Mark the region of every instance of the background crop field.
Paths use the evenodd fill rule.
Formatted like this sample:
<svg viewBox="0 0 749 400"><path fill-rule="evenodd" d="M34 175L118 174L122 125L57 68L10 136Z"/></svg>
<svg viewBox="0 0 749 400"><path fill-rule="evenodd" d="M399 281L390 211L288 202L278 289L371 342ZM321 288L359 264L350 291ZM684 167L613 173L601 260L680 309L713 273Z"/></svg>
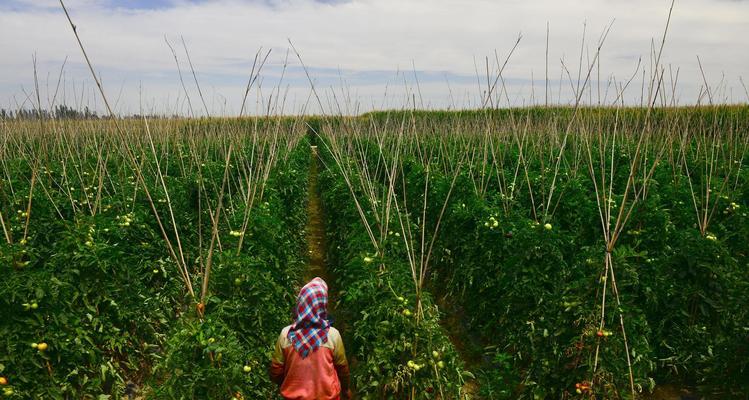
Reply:
<svg viewBox="0 0 749 400"><path fill-rule="evenodd" d="M641 398L667 384L710 398L745 398L749 390L749 257L749 107L716 106L691 108L530 108L455 112L385 111L358 116L219 119L68 120L64 119L8 120L0 121L0 270L0 373L6 398L165 398L277 398L266 371L275 337L288 322L297 291L309 273L308 227L313 225L323 265L316 268L330 281L336 321L347 345L357 396L366 399L524 399ZM313 196L321 210L308 211Z"/></svg>

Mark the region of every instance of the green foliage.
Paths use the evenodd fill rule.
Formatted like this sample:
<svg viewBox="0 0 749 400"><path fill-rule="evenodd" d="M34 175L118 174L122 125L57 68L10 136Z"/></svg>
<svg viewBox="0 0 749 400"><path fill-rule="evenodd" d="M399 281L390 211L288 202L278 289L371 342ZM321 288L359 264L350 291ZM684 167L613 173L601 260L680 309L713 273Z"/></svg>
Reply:
<svg viewBox="0 0 749 400"><path fill-rule="evenodd" d="M462 364L449 339L439 324L439 313L426 292L421 299L416 300L410 267L404 261L406 256L396 240L390 245L387 256L383 257L372 254L372 245L362 226L360 218L351 200L349 191L341 177L327 171L321 175L323 203L328 212L327 226L330 243L334 243L328 254L338 287L344 288L339 310L344 310L344 319L351 324L352 338L348 338L347 349L353 356L353 381L359 395L365 399L411 399L458 398L462 383ZM423 317L417 318L417 301L421 302Z"/></svg>
<svg viewBox="0 0 749 400"><path fill-rule="evenodd" d="M50 248L42 248L44 243L34 239L24 246L3 246L1 254L36 253L47 257L33 257L33 262L21 269L11 270L6 262L5 278L0 283L0 306L5 310L0 325L3 351L0 360L9 375L14 378L16 394L21 397L78 398L87 393L110 393L122 391L125 376L139 373L151 360L161 338L164 326L173 318L175 307L181 300L181 291L171 272L173 267L157 257L163 250L142 240L152 240L155 233L145 226L127 230L114 224L111 216L101 215L94 218L80 218L72 223L60 222L50 226L58 236ZM31 343L48 343L49 349L43 352L32 348Z"/></svg>
<svg viewBox="0 0 749 400"><path fill-rule="evenodd" d="M187 399L200 398L229 398L246 387L258 386L254 380L261 378L256 374L247 374L243 372L243 365L253 365L257 368L260 360L253 360L246 353L235 332L219 320L214 320L210 317L204 321L199 321L189 318L183 318L175 327L166 344L166 356L156 369L155 373L163 373L165 378L155 391L153 398Z"/></svg>
<svg viewBox="0 0 749 400"><path fill-rule="evenodd" d="M398 157L398 175L394 185L398 199L407 199L407 208L421 213L425 198L426 232L432 232L448 193L452 193L441 225L430 272L432 292L455 302L455 309L466 312L467 330L487 346L480 386L488 398L557 398L575 394L575 385L592 379L596 394L608 398L629 398L629 359L636 391L649 392L656 384L673 383L732 398L746 392L748 315L746 311L749 222L746 211L749 186L745 141L747 107L654 110L644 129L645 109L583 109L578 116L581 134L563 135L572 113L570 109L531 109L444 112L396 111L366 114L367 124L377 124L380 131L395 130L404 122L415 127L402 138L365 134L367 128L352 124L361 133L354 156L363 158L362 166L379 166L368 174L379 184L388 184L381 165ZM611 204L613 230L621 209L628 218L610 256L618 297L604 262L606 255L601 213ZM629 180L633 162L641 175L653 171L645 193L638 192L646 180L636 174ZM638 135L647 133L645 148L635 160ZM699 229L705 217L702 207L709 213L709 228ZM673 130L684 132L683 142L673 141ZM521 144L515 119L523 120ZM606 336L598 337L602 314ZM548 199L552 179L555 185L554 197ZM627 334L628 355L619 315ZM614 140L608 130L623 132ZM451 188L453 171L459 172ZM554 162L561 156L558 172ZM565 149L557 147L565 139Z"/></svg>
<svg viewBox="0 0 749 400"><path fill-rule="evenodd" d="M132 142L106 139L97 129L111 129L106 121L88 122L86 134L71 134L82 126L59 120L55 138L36 132L39 123L15 126L25 135L6 142L20 155L3 159L0 198L4 237L0 249L0 375L9 377L12 398L84 399L121 396L128 382L149 388L148 399L228 398L239 393L246 398L272 398L278 390L265 374L272 344L288 321L302 269L309 143L317 144L328 169L319 176L330 246L328 264L341 295L338 322L343 325L355 385L363 399L454 399L462 395L469 373L444 329L436 298L451 302L449 311L463 312L464 331L485 347L483 363L470 369L478 377L480 395L488 399L539 399L576 398L575 385L591 379L597 398L629 398L629 360L636 389L646 392L658 384L674 382L733 399L749 391L749 278L749 202L749 170L746 163L747 106L686 109L600 109L540 108L446 112L397 111L367 114L359 118L258 118L164 122L152 152L141 125L132 123ZM390 166L396 166L394 189L408 230L433 232L441 221L423 291L418 299L403 237L383 231L382 251L376 254L344 178L336 172L336 161L351 167L351 179L371 184L374 193L384 194ZM199 319L153 212L166 224L166 236L175 242L172 221L178 226L193 287L199 289L211 228L211 209L219 203L228 140L244 163L230 165L204 319ZM600 211L608 206L600 196L611 183L612 226L621 210L631 213L609 255L606 250ZM275 164L251 209L244 196L255 188L243 184L264 163ZM265 141L282 141L286 131L309 135L295 147L272 152ZM345 143L352 159L334 159L326 150L334 139ZM127 148L146 173L141 181L122 151ZM245 211L250 212L244 237L235 234L245 223ZM170 197L156 176L157 161ZM143 188L152 195L156 210L152 210ZM376 220L365 203L364 219ZM645 173L653 172L645 191ZM401 228L395 216L388 226ZM38 148L50 152L37 159Z"/></svg>
<svg viewBox="0 0 749 400"><path fill-rule="evenodd" d="M309 158L308 145L302 143L276 171L268 182L263 204L254 211L242 253L237 254L235 250L226 250L215 256L210 281L210 296L207 302L205 320L200 322L192 312L184 317L170 330L165 348L165 357L156 366L152 385L154 389L153 398L164 399L227 398L238 393L245 398L270 398L279 390L270 380L267 371L273 346L280 330L289 323L303 264L304 232L302 228L305 218L307 166ZM225 241L227 249L231 249L238 239L232 238ZM252 367L252 373L246 373L242 370L245 365Z"/></svg>
<svg viewBox="0 0 749 400"><path fill-rule="evenodd" d="M583 189L586 177L562 181L562 195L548 231L529 214L530 198L520 196L509 204L490 191L484 199L465 187L471 180L459 177L449 211L443 222L444 230L458 234L440 236L439 246L444 252L435 264L435 290L453 294L469 317L470 328L512 361L512 373L501 373L495 362L487 362L481 385L492 398L503 398L494 388L513 388L513 396L525 398L553 398L561 393L574 393L574 384L590 379L596 348L600 341L599 365L594 380L606 397L627 397L628 366L618 314L623 314L635 384L642 392L651 390L656 382L677 382L730 396L746 391L747 355L747 312L746 247L749 224L739 194L715 200L716 211L708 233L718 238L712 240L695 228L691 194L682 182L669 180L666 169L657 171L649 196L638 204L611 257L622 306L617 306L609 284L603 280L605 249L593 192ZM596 336L601 313L601 288L608 286L605 328L613 334L601 341ZM441 189L436 178L429 196L439 198ZM738 194L747 184L740 174ZM419 179L408 177L410 183Z"/></svg>
<svg viewBox="0 0 749 400"><path fill-rule="evenodd" d="M152 387L149 397L182 399L228 397L238 391L250 398L266 397L278 390L266 375L270 350L277 333L287 323L303 261L308 146L304 141L293 150L281 153L264 186L263 196L251 211L241 251L237 254L239 239L228 232L241 226L244 213L243 191L233 190L225 195L223 221L219 226L223 249L215 255L205 322L196 319L194 299L190 298L139 182L120 153L100 161L84 139L76 138L69 143L79 145L76 164L53 158L38 170L26 240L26 211L33 164L22 158L8 160L7 170L12 181L0 183L0 211L14 242L0 244L0 309L0 375L7 377L14 394L9 398L86 399L104 396L121 399L129 381L141 389ZM173 215L169 211L165 194L158 180L146 178L146 184L173 243L175 238L170 226L172 215L180 229L181 245L194 255L211 230L209 206L218 200L205 191L198 205L198 182L203 181L212 192L224 177L224 163L219 141L211 138L197 144L179 140L164 144L161 162ZM194 168L182 147L203 145L214 161L205 160ZM187 260L193 285L199 290L202 276L196 260ZM241 170L231 170L230 185L241 180ZM100 181L95 176L101 161L108 175ZM48 349L32 348L32 343L46 343ZM155 158L144 156L143 164L153 165ZM249 375L242 370L246 364L253 368ZM206 344L211 336L216 342Z"/></svg>

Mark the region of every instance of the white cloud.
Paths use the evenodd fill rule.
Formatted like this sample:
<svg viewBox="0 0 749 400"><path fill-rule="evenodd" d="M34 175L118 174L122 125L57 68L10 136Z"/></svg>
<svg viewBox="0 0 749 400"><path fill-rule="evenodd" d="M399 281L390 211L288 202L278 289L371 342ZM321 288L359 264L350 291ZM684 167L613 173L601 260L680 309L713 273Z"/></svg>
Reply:
<svg viewBox="0 0 749 400"><path fill-rule="evenodd" d="M309 67L342 70L344 78L353 76L351 93L358 93L364 109L371 108L372 103L397 106L408 90L402 86L404 78L414 85L412 69L428 73L420 85L425 105L446 106L450 103L447 83L433 77L447 74L456 104L467 102L465 92L475 104L481 91L473 81L476 62L482 75L487 55L493 63L495 49L502 60L520 32L524 35L504 74L513 80L510 89L517 104L530 101L531 74L534 78L536 99L542 98L547 20L551 31L549 57L550 79L559 80L562 58L576 80L583 24L587 20L584 63L595 51L595 42L607 24L616 19L601 56L601 80L614 75L619 82L629 78L641 57L646 68L650 65L651 42L659 45L670 1L635 0L624 2L608 0L538 1L377 0L358 0L332 3L309 0L223 0L203 2L175 1L173 7L147 10L105 7L100 0L68 0L71 14L94 65L102 73L109 96L116 97L122 87L121 112L138 110L140 83L158 111L172 110L181 90L173 58L163 39L166 34L177 49L194 104L197 98L178 36L184 36L205 93L217 99L212 112L237 112L254 53L259 47L274 48L265 83L267 93L276 82L290 38ZM725 76L724 93L717 98L733 96L733 100L745 100L738 76L749 79L749 53L744 42L749 33L749 2L705 0L682 0L677 3L662 60L664 66L678 67L680 102L694 101L702 81L695 56L699 55L711 85L716 85ZM65 82L91 82L74 38L56 1L16 0L13 7L0 8L0 104L12 104L13 96L23 99L22 86L29 92L33 86L30 55L37 53L42 78L54 81L63 59L70 57ZM308 98L309 88L299 67L289 71L290 96L298 102L286 110L297 110ZM386 85L402 93L382 100ZM639 101L639 77L636 90L631 90L628 101ZM561 100L570 99L569 83L564 81ZM558 97L559 82L552 82L553 98ZM337 79L317 77L326 87ZM290 62L297 67L299 62L292 55ZM227 107L218 106L226 98Z"/></svg>

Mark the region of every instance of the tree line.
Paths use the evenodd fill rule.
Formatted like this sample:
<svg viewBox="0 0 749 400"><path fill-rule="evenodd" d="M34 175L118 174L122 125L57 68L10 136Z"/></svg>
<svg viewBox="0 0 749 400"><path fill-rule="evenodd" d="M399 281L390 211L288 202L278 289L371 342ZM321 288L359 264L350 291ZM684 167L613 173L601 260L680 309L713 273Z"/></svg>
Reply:
<svg viewBox="0 0 749 400"><path fill-rule="evenodd" d="M17 110L11 110L0 108L0 120L9 120L13 119L22 120L54 119L61 120L80 120L103 119L109 119L110 115L99 115L96 111L92 110L87 106L80 110L74 108L66 105L58 105L51 110L41 109L43 110L22 108ZM121 118L130 119L142 119L144 115L136 114L123 116ZM155 119L166 118L165 116L153 115L145 115L148 119ZM177 118L176 114L173 118Z"/></svg>
<svg viewBox="0 0 749 400"><path fill-rule="evenodd" d="M17 110L7 110L3 108L0 108L0 119L19 119L26 120L49 119L99 119L100 117L97 113L86 106L81 111L66 105L58 105L51 110L41 109L43 110L22 108Z"/></svg>

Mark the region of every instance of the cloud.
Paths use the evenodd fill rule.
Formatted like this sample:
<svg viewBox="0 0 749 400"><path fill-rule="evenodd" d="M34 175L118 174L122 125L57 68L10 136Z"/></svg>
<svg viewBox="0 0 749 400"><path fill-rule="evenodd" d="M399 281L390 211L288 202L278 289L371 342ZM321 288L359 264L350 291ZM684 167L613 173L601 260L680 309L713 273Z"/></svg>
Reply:
<svg viewBox="0 0 749 400"><path fill-rule="evenodd" d="M267 98L278 83L288 56L288 65L278 95L287 91L289 113L308 106L310 83L286 40L291 39L319 88L327 94L343 83L353 102L360 101L359 109L385 105L398 107L420 89L424 105L440 107L478 104L486 85L486 68L492 71L503 62L520 32L523 38L504 71L511 101L518 105L545 97L546 27L549 23L549 75L552 100L569 101L578 75L581 46L584 31L583 65L595 55L596 42L608 23L615 20L600 57L600 83L605 89L612 78L620 83L630 78L638 65L649 70L653 43L659 45L670 1L634 0L622 3L611 0L534 1L494 0L227 0L205 1L177 0L138 1L112 0L70 0L66 2L87 50L111 97L120 96L120 111L137 111L144 97L155 110L170 112L184 95L174 60L164 40L165 35L177 51L184 80L192 97L198 97L180 37L185 41L202 88L214 98L215 113L238 111L255 52L260 48L273 49L263 76L262 98ZM718 98L736 101L743 98L738 76L749 78L749 53L745 51L745 39L749 34L749 2L702 0L681 0L676 5L662 58L667 79L678 70L679 102L695 102L703 81L696 61L699 56L711 86L723 82ZM37 54L40 77L54 89L62 61L69 57L65 73L66 101L72 102L81 86L94 87L74 38L57 1L47 0L0 0L0 37L13 39L0 41L0 107L21 102L33 86L31 55ZM627 101L639 103L642 68L636 75L637 90L628 91ZM84 98L93 105L95 93L84 93Z"/></svg>

